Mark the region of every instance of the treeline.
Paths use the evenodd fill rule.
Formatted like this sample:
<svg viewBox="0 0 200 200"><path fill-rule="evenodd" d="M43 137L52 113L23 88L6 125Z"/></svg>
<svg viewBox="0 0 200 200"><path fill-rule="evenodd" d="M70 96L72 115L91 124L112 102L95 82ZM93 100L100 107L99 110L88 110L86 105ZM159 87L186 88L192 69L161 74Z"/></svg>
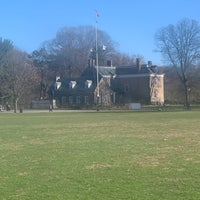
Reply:
<svg viewBox="0 0 200 200"><path fill-rule="evenodd" d="M177 24L173 25L171 24L158 30L155 36L155 39L157 48L165 59L171 66L174 70L173 76L176 74L182 86L182 90L184 93L184 99L185 97L184 103L186 108L190 110L191 99L193 96L193 100L198 99L198 91L197 93L199 82L199 71L200 51L200 26L198 21L185 18L185 19L180 20ZM173 85L172 88L176 88Z"/></svg>
<svg viewBox="0 0 200 200"><path fill-rule="evenodd" d="M23 104L30 101L33 96L34 99L34 93L36 93L39 79L38 75L37 70L33 65L32 61L29 58L27 54L21 51L14 48L12 43L10 40L6 40L0 39L0 104L6 105L8 110L12 105L16 112L18 103Z"/></svg>
<svg viewBox="0 0 200 200"><path fill-rule="evenodd" d="M15 47L11 40L0 38L0 103L8 107L11 105L17 111L18 106L30 104L32 99L44 99L48 98L47 92L49 87L55 79L56 75L63 77L78 77L87 66L89 59L96 59L96 46L94 26L81 26L79 27L64 27L58 31L54 39L44 42L41 47L30 54L27 53L15 48ZM143 62L145 62L142 55L129 55L119 52L117 48L117 43L113 41L109 35L105 31L98 30L98 47L99 65L106 65L107 60L112 60L112 64L115 66L132 65L136 63L136 58L140 57ZM159 69L165 73L165 99L171 103L180 103L184 102L184 94L182 94L181 82L176 70L171 67L163 67ZM199 65L193 65L190 71L191 80L192 80L190 88L190 97L193 102L199 102L200 98L199 89L199 78L200 76Z"/></svg>
<svg viewBox="0 0 200 200"><path fill-rule="evenodd" d="M16 111L18 105L30 104L31 99L44 99L48 98L47 92L49 87L52 83L57 75L64 77L78 77L87 66L89 59L96 59L96 46L94 26L81 26L79 27L64 27L58 31L54 39L43 43L40 48L34 51L30 54L27 53L15 48L13 44L10 40L0 38L0 82L1 80L0 89L0 104L13 105ZM105 65L108 60L112 60L113 65L130 65L135 63L136 58L139 55L132 55L132 56L122 53L117 50L117 44L112 40L108 34L98 29L98 47L99 65ZM142 55L138 57L142 59Z"/></svg>
<svg viewBox="0 0 200 200"><path fill-rule="evenodd" d="M165 74L164 83L165 105L166 104L185 104L185 92L184 87L180 78L176 71L177 70L170 66L168 67L161 67L160 66L159 71ZM200 103L200 64L198 64L193 66L192 66L188 74L189 85L190 85L188 93L188 100L190 104L196 104Z"/></svg>

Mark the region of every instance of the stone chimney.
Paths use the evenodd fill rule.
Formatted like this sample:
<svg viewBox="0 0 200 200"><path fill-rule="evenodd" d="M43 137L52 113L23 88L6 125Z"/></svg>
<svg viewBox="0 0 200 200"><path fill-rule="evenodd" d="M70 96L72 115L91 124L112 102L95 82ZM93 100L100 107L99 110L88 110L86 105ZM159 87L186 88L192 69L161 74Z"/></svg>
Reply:
<svg viewBox="0 0 200 200"><path fill-rule="evenodd" d="M56 82L60 80L60 75L56 75Z"/></svg>
<svg viewBox="0 0 200 200"><path fill-rule="evenodd" d="M152 61L148 61L148 67L151 67L152 65Z"/></svg>
<svg viewBox="0 0 200 200"><path fill-rule="evenodd" d="M138 71L139 72L140 72L142 65L141 59L139 58L136 59L136 64Z"/></svg>
<svg viewBox="0 0 200 200"><path fill-rule="evenodd" d="M93 67L95 64L95 60L93 59L89 59L88 62L88 67Z"/></svg>

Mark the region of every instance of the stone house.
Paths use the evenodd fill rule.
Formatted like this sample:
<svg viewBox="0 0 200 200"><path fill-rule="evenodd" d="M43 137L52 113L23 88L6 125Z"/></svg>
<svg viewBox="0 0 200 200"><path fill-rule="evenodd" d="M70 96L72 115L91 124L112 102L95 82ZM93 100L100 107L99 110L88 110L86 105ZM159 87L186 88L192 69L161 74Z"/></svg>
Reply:
<svg viewBox="0 0 200 200"><path fill-rule="evenodd" d="M137 60L137 62L135 66L123 66L116 68L116 72L115 77L112 81L112 88L114 92L115 90L116 96L116 103L127 103L136 102L148 104L150 103L153 104L163 104L164 102L164 74L159 74L159 72L157 66L153 65L151 61L148 62L148 64L141 64L139 60Z"/></svg>
<svg viewBox="0 0 200 200"><path fill-rule="evenodd" d="M110 61L108 66L98 66L98 75L99 79L97 85L97 70L96 66L90 65L86 68L80 77L76 78L64 78L56 77L56 81L52 85L49 90L49 95L50 99L55 101L58 107L64 106L65 107L82 108L95 106L97 103L97 97L99 93L99 99L98 103L102 106L110 106L114 104L125 104L135 102L149 104L149 103L156 104L164 104L164 74L159 74L157 66L152 65L152 62L148 62L148 64L141 64L138 58L136 65L132 66L125 66L115 67L110 64L112 64Z"/></svg>

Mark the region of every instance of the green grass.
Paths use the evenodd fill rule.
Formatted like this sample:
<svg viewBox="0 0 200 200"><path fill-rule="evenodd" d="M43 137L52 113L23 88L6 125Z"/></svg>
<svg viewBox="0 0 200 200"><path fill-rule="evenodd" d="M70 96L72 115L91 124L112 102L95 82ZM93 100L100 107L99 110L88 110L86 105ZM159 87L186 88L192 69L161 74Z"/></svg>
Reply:
<svg viewBox="0 0 200 200"><path fill-rule="evenodd" d="M200 199L200 112L196 111L186 111L184 112L130 112L66 113L46 113L0 114L0 199L5 200L91 200L120 200L124 199L137 200L195 200Z"/></svg>

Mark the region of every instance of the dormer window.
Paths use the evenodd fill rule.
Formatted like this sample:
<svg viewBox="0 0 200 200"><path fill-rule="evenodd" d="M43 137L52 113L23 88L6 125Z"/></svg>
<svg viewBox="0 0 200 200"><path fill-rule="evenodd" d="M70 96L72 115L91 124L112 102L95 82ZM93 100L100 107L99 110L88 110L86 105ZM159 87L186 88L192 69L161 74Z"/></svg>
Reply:
<svg viewBox="0 0 200 200"><path fill-rule="evenodd" d="M61 82L56 82L56 89L58 90L61 86Z"/></svg>
<svg viewBox="0 0 200 200"><path fill-rule="evenodd" d="M76 81L70 81L69 86L71 89L75 88L76 84L77 84Z"/></svg>
<svg viewBox="0 0 200 200"><path fill-rule="evenodd" d="M85 88L90 88L92 85L92 80L86 80L85 83Z"/></svg>

